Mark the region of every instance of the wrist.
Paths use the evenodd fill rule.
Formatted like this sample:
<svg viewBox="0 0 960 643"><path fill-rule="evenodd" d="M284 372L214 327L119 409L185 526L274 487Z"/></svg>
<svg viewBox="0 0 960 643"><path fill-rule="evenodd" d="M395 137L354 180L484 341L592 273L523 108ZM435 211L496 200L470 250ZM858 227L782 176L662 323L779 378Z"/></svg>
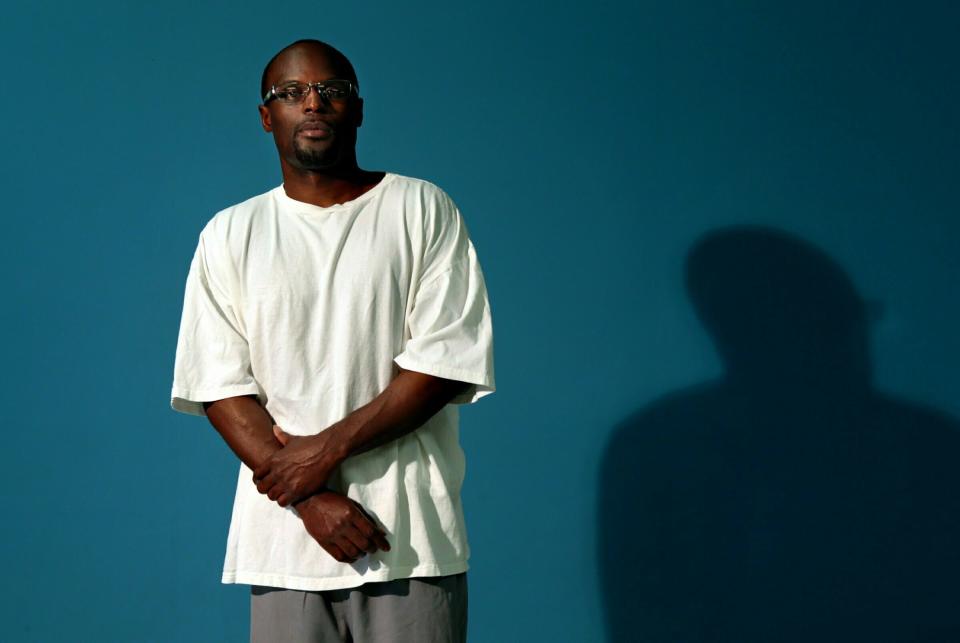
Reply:
<svg viewBox="0 0 960 643"><path fill-rule="evenodd" d="M323 467L330 472L335 469L351 455L351 447L349 439L349 431L343 421L333 425L315 436L318 441Z"/></svg>
<svg viewBox="0 0 960 643"><path fill-rule="evenodd" d="M298 513L302 510L309 510L314 507L323 500L324 497L330 494L334 494L337 493L325 487L320 489L315 493L301 500L296 502L291 505Z"/></svg>

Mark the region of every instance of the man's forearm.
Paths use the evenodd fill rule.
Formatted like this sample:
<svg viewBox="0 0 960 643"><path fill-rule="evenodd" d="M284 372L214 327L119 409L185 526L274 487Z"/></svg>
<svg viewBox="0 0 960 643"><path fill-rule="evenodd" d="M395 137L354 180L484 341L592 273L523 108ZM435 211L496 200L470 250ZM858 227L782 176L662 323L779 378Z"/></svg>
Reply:
<svg viewBox="0 0 960 643"><path fill-rule="evenodd" d="M330 474L347 458L397 439L420 427L456 396L466 390L469 384L412 371L401 370L388 387L370 402L352 412L344 418L316 434L305 436L290 435L278 428L277 437L284 445L283 449L275 453L254 470L254 479L260 492L284 506L310 495L325 484Z"/></svg>
<svg viewBox="0 0 960 643"><path fill-rule="evenodd" d="M328 428L331 439L337 442L345 456L356 455L401 437L421 426L470 385L463 382L445 379L413 371L402 370L379 396Z"/></svg>
<svg viewBox="0 0 960 643"><path fill-rule="evenodd" d="M390 551L390 546L383 529L370 518L359 504L343 495L321 488L316 494L300 500L294 507L295 512L301 519L308 533L335 559L342 562L351 562L362 555L380 550ZM273 432L274 420L254 396L240 396L203 404L209 420L234 452L252 470L268 459L272 453L283 448Z"/></svg>
<svg viewBox="0 0 960 643"><path fill-rule="evenodd" d="M267 460L272 453L282 448L273 432L273 420L266 410L254 396L239 396L203 403L208 419L236 455L252 470Z"/></svg>

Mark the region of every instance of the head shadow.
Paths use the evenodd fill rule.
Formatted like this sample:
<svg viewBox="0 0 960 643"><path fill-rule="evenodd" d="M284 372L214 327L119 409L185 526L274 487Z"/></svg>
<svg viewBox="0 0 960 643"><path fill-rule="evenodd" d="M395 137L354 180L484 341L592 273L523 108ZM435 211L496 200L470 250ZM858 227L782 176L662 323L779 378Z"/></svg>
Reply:
<svg viewBox="0 0 960 643"><path fill-rule="evenodd" d="M598 560L610 641L923 641L960 640L959 590L954 580L960 572L960 480L955 463L960 455L960 426L942 413L879 392L872 387L869 342L870 309L845 271L822 250L786 232L754 226L738 226L710 232L691 249L686 266L686 288L698 315L713 340L725 367L722 377L671 393L631 414L615 428L600 465L598 500Z"/></svg>

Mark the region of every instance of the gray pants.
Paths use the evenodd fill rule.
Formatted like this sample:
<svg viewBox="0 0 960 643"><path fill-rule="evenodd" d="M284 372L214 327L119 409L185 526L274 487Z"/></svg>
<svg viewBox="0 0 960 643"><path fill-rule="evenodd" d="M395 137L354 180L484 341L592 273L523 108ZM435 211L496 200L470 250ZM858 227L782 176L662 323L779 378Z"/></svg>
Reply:
<svg viewBox="0 0 960 643"><path fill-rule="evenodd" d="M302 591L260 586L251 586L251 643L465 643L467 627L467 585L465 573L439 577L424 577L365 584L356 588L322 591Z"/></svg>

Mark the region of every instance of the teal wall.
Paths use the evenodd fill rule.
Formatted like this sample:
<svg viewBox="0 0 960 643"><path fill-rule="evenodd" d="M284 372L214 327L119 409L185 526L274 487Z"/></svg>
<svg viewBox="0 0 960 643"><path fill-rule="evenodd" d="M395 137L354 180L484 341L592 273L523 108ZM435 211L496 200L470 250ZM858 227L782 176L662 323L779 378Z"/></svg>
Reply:
<svg viewBox="0 0 960 643"><path fill-rule="evenodd" d="M6 411L2 620L5 640L238 641L247 636L247 587L219 585L236 460L205 420L175 414L168 406L183 283L199 230L215 211L279 184L275 150L255 115L261 66L278 48L302 36L328 40L354 60L367 104L358 150L361 166L431 179L452 195L465 215L487 277L495 323L498 392L461 414L468 469L464 498L472 548L470 633L475 642L634 640L756 640L864 632L954 641L960 619L942 609L960 597L930 561L954 562L947 543L955 528L956 417L960 415L958 159L957 10L952 3L488 3L472 7L446 3L32 3L6 9L0 41L8 77L3 105L6 250L0 256L10 302L3 317ZM730 323L721 337L696 312L702 302ZM729 364L752 364L752 378L733 380Z"/></svg>

